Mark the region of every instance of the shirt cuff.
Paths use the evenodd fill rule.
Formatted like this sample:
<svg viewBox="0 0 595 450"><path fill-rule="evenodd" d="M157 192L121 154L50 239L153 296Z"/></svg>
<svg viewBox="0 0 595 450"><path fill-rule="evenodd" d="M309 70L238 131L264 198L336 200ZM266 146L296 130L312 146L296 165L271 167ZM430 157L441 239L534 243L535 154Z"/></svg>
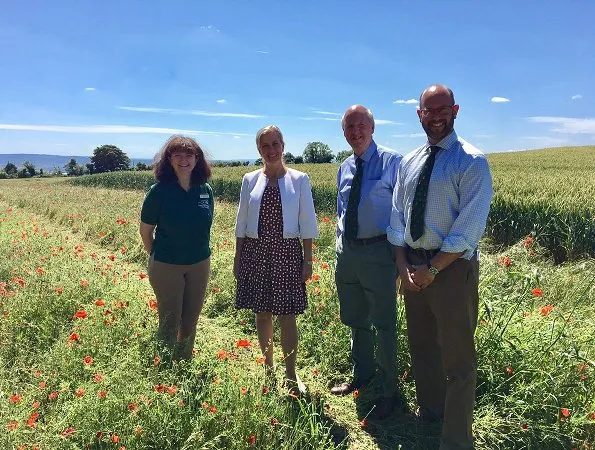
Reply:
<svg viewBox="0 0 595 450"><path fill-rule="evenodd" d="M394 229L389 225L386 229L387 237L390 243L397 246L402 247L406 246L405 245L404 234L402 230L398 230Z"/></svg>

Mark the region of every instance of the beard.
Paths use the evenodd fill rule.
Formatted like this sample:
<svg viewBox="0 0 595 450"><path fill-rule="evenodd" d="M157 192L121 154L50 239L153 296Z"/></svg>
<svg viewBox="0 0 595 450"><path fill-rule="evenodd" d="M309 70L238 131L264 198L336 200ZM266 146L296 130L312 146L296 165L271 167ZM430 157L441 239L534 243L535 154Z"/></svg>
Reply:
<svg viewBox="0 0 595 450"><path fill-rule="evenodd" d="M449 120L445 119L434 119L427 121L422 121L422 126L428 137L428 139L434 141L436 144L450 134L454 127L455 116L452 114ZM433 124L438 124L440 125L434 128Z"/></svg>

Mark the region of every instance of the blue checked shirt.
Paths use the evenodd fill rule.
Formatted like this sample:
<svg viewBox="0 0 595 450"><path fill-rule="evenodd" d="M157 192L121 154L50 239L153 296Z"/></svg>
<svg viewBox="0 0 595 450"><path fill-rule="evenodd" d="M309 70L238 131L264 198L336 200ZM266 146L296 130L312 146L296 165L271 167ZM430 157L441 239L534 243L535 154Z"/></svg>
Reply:
<svg viewBox="0 0 595 450"><path fill-rule="evenodd" d="M424 223L424 235L413 243L410 232L410 224L412 204L419 175L429 153L430 144L428 143L405 156L401 162L394 193L390 224L387 228L387 234L390 242L396 246L439 250L452 253L464 252L462 257L468 259L472 257L481 237L484 233L493 192L491 174L487 160L481 152L459 137L453 131L436 145L442 148L437 154L429 184Z"/></svg>
<svg viewBox="0 0 595 450"><path fill-rule="evenodd" d="M394 151L379 147L373 140L369 147L360 157L363 161L361 194L358 209L358 239L373 237L384 234L389 223L393 192L397 178L398 167L402 156ZM342 237L345 227L345 214L349 199L352 181L356 170L355 155L353 154L340 165L337 175L338 196L337 201L337 237Z"/></svg>

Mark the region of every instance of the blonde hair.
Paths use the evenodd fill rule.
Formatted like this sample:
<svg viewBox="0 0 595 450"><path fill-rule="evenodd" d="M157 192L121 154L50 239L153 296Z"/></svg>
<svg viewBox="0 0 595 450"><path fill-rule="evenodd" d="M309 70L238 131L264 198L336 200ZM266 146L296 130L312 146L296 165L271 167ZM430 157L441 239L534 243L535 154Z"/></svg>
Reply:
<svg viewBox="0 0 595 450"><path fill-rule="evenodd" d="M284 145L284 140L283 135L280 129L275 125L269 125L264 127L259 130L258 131L256 135L256 142L257 148L260 148L260 139L263 135L268 134L272 132L276 132L278 135L280 139L282 144Z"/></svg>

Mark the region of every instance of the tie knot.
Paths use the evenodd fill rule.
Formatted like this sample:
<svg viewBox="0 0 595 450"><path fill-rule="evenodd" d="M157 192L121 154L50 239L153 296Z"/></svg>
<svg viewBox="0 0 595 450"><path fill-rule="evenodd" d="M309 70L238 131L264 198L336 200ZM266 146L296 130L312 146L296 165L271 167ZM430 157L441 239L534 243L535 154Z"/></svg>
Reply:
<svg viewBox="0 0 595 450"><path fill-rule="evenodd" d="M435 146L430 146L430 153L433 154L437 153L441 148L442 147L437 146L433 145Z"/></svg>

